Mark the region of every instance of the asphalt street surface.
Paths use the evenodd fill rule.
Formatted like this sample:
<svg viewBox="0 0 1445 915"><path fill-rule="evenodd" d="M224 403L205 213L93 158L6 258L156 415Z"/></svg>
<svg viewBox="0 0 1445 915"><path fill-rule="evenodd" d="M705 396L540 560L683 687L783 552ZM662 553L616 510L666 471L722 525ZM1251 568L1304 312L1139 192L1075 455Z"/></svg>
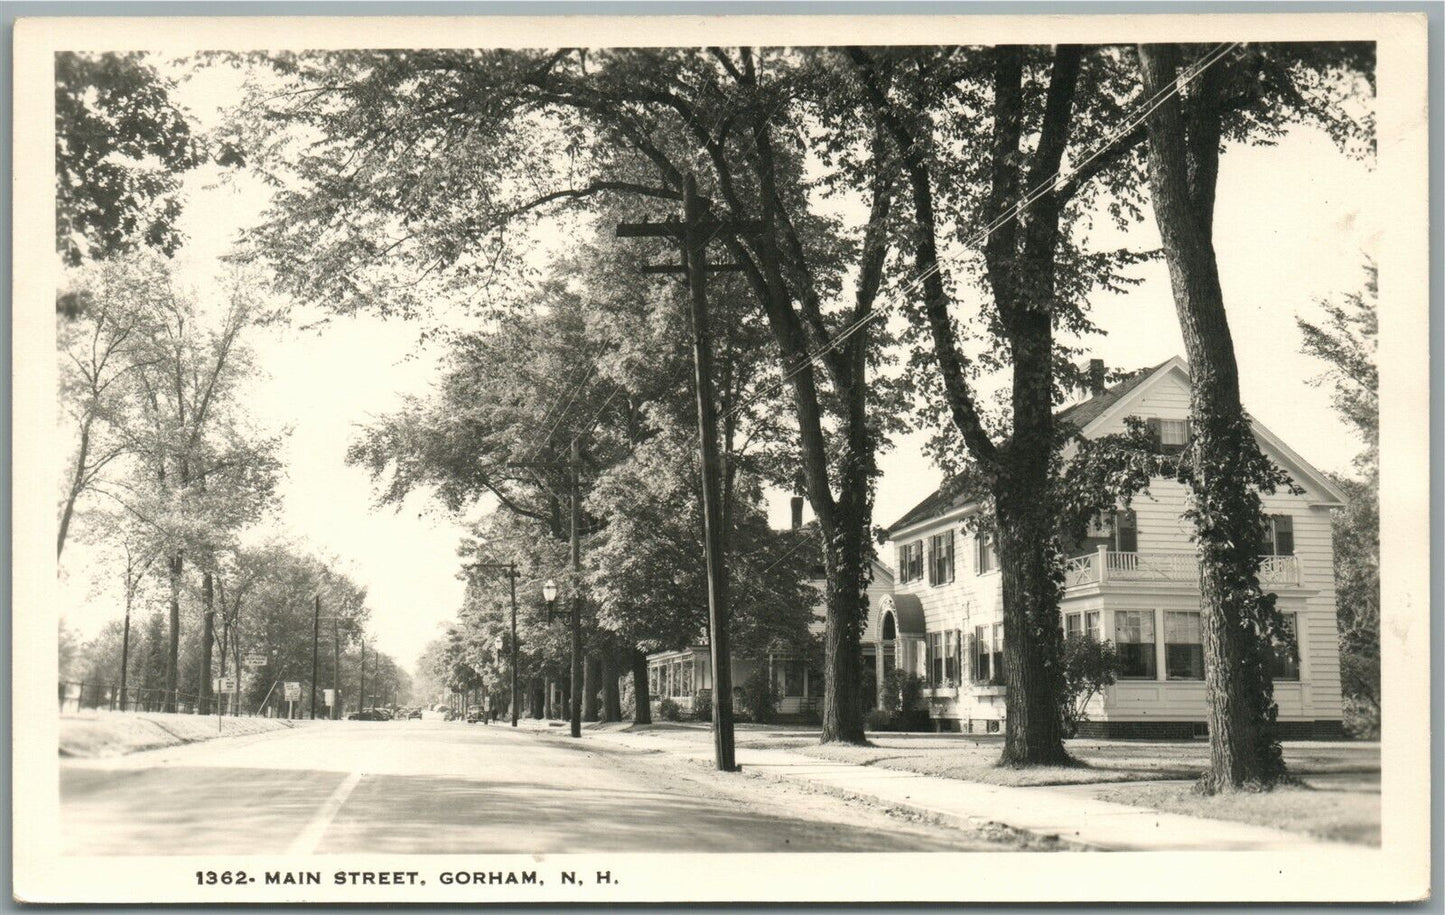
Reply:
<svg viewBox="0 0 1445 915"><path fill-rule="evenodd" d="M723 774L642 751L514 730L505 725L413 720L382 722L329 722L261 735L233 738L110 759L62 761L60 776L62 830L67 854L107 855L399 853L404 854L553 853L644 851L738 852L983 850L990 842L962 831L913 823L837 798L812 795L764 780Z"/></svg>

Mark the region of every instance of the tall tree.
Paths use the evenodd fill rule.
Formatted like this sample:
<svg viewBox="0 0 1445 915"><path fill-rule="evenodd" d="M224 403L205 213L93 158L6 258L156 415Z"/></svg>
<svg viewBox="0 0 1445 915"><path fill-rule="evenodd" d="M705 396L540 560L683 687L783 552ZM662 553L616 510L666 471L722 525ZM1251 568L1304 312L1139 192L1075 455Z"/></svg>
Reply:
<svg viewBox="0 0 1445 915"><path fill-rule="evenodd" d="M763 223L763 231L719 236L770 329L772 351L790 392L797 431L799 475L823 533L828 600L823 740L863 740L861 705L854 696L872 548L870 536L876 452L896 411L876 409L889 392L871 373L877 368L879 329L870 322L883 277L892 183L881 179L871 186L865 224L847 227L818 213L805 176L808 148L852 146L856 122L816 116L816 91L829 74L808 71L805 54L787 49L678 49L430 52L404 55L361 53L303 56L282 61L295 90L271 96L288 106L277 116L323 138L307 154L257 241L280 265L293 293L344 310L366 307L412 308L443 286L454 300L475 301L527 217L550 204L589 204L603 197L631 199L635 216L662 216L675 205L686 173L695 175L721 219ZM882 154L877 144L865 143L862 155Z"/></svg>
<svg viewBox="0 0 1445 915"><path fill-rule="evenodd" d="M1140 45L1138 55L1145 96L1159 99L1148 119L1148 185L1191 370L1192 436L1180 468L1192 491L1191 515L1201 564L1201 622L1212 764L1199 783L1204 792L1268 788L1285 776L1269 670L1271 640L1287 638L1273 596L1260 590L1257 575L1263 523L1260 496L1288 480L1261 452L1240 403L1238 370L1213 243L1214 212L1221 148L1226 139L1247 129L1238 125L1238 112L1251 108L1279 111L1284 105L1259 105L1302 67L1328 71L1373 66L1373 49L1356 46L1308 48L1302 66L1296 54L1269 48L1227 59L1210 51L1203 59L1215 61L1180 81L1185 52L1201 51L1177 45ZM1292 97L1307 115L1312 99L1329 94L1295 92ZM1333 123L1343 137L1349 130L1337 115Z"/></svg>
<svg viewBox="0 0 1445 915"><path fill-rule="evenodd" d="M258 304L235 280L220 320L212 328L196 301L177 290L164 271L155 277L156 318L151 337L133 374L133 395L125 421L126 446L131 453L130 479L114 481L103 490L132 515L149 526L161 548L170 590L170 622L167 676L168 708L174 708L179 681L180 604L188 555L202 571L202 625L198 699L203 707L208 700L214 616L214 557L240 527L256 519L270 502L279 468L275 455L278 441L253 430L237 399L240 383L254 371L241 335L265 316Z"/></svg>
<svg viewBox="0 0 1445 915"><path fill-rule="evenodd" d="M1062 45L1048 48L847 49L854 71L853 89L883 127L907 186L912 219L903 236L913 252L916 281L909 287L922 302L905 301L905 311L914 323L915 369L926 369L925 389L935 393L938 418L952 427L969 466L958 478L991 505L1002 577L1006 695L1005 765L1065 763L1058 610L1060 537L1068 524L1069 507L1059 457L1070 431L1055 424L1054 407L1081 380L1059 335L1092 330L1085 312L1088 292L1125 283L1119 269L1140 259L1128 251L1085 251L1081 237L1088 210L1103 190L1113 194L1118 220L1127 222L1136 197L1131 188L1137 137L1121 136L1092 159L1083 153L1120 126L1119 101L1127 96L1128 76L1115 49ZM989 295L981 325L982 353L961 336L964 328L958 314L962 270L950 270L941 236L949 224L959 225L962 241L982 248L984 284ZM978 392L981 370L1002 370L1007 374L1007 408L991 417ZM1081 166L1063 176L1066 154L1080 160Z"/></svg>
<svg viewBox="0 0 1445 915"><path fill-rule="evenodd" d="M56 246L65 262L74 266L89 258L121 253L143 246L171 255L182 240L175 223L181 211L180 175L202 163L205 154L187 119L171 98L173 83L160 75L141 53L100 53L60 52L55 57L56 177L57 206ZM72 311L75 302L62 296L61 310Z"/></svg>
<svg viewBox="0 0 1445 915"><path fill-rule="evenodd" d="M128 401L135 399L134 377L153 357L150 348L162 314L170 282L163 266L156 258L134 256L112 258L86 265L72 277L70 294L75 304L74 317L58 319L61 401L76 431L76 445L62 493L57 540L57 559L62 555L78 503L130 447L123 429Z"/></svg>
<svg viewBox="0 0 1445 915"><path fill-rule="evenodd" d="M1338 476L1331 478L1347 497L1344 507L1335 511L1332 519L1342 687L1348 724L1356 731L1369 736L1378 735L1380 710L1380 684L1379 473L1378 454L1379 416L1377 349L1378 314L1378 277L1374 262L1367 264L1363 288L1339 301L1321 301L1326 319L1319 324L1296 318L1303 336L1302 351L1324 361L1328 367L1321 380L1333 387L1332 401L1337 412L1357 433L1366 447L1353 459L1358 478Z"/></svg>

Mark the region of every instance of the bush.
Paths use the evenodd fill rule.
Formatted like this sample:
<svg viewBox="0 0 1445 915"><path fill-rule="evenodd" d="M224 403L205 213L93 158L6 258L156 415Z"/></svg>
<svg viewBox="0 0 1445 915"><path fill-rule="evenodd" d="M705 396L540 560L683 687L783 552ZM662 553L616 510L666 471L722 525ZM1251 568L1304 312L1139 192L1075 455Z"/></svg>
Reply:
<svg viewBox="0 0 1445 915"><path fill-rule="evenodd" d="M920 707L923 684L922 679L901 669L894 669L884 676L881 700L881 710L889 716L888 727L894 730L931 730L928 711Z"/></svg>
<svg viewBox="0 0 1445 915"><path fill-rule="evenodd" d="M1088 719L1086 707L1095 695L1116 682L1121 666L1119 655L1111 642L1101 642L1088 637L1075 634L1067 637L1063 643L1062 660L1063 692L1061 712L1065 734L1072 737L1077 733L1079 723Z"/></svg>
<svg viewBox="0 0 1445 915"><path fill-rule="evenodd" d="M751 721L763 724L771 723L775 720L778 703L781 697L777 688L765 668L760 668L746 679L742 687L742 706Z"/></svg>
<svg viewBox="0 0 1445 915"><path fill-rule="evenodd" d="M865 727L867 731L880 731L892 729L892 715L883 709L876 708L869 711L866 716Z"/></svg>
<svg viewBox="0 0 1445 915"><path fill-rule="evenodd" d="M680 705L670 698L665 698L660 701L658 712L661 719L665 721L674 722L681 721L682 716Z"/></svg>
<svg viewBox="0 0 1445 915"><path fill-rule="evenodd" d="M713 716L711 694L710 689L700 689L695 694L693 700L693 718L698 721L711 721Z"/></svg>

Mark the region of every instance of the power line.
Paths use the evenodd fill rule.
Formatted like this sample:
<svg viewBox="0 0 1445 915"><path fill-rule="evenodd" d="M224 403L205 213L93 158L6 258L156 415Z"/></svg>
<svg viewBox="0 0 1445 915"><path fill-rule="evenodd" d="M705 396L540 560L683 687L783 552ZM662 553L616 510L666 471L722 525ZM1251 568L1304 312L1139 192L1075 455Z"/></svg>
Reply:
<svg viewBox="0 0 1445 915"><path fill-rule="evenodd" d="M807 356L792 370L770 388L735 406L724 415L732 416L758 398L770 397L805 369L817 364L821 358L841 346L851 336L876 318L884 316L907 295L911 295L924 282L957 258L938 258L900 289L880 308L875 309L841 330L825 345ZM1075 172L1091 163L1125 136L1144 123L1149 115L1207 68L1216 62L1242 43L1231 42L1221 44L1144 103L1145 109L1131 116L1110 135L1108 139L1069 171ZM1062 167L1042 181L1010 207L964 243L964 247L973 247L985 240L1005 224L1022 214L1025 209L1054 189L1064 171Z"/></svg>

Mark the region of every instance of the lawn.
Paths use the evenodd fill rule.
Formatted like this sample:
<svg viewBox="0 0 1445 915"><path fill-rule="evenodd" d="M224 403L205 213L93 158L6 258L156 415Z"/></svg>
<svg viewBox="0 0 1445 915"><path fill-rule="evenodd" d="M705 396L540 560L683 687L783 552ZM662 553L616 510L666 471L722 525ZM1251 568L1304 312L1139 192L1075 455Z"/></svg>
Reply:
<svg viewBox="0 0 1445 915"><path fill-rule="evenodd" d="M116 756L141 750L171 746L219 737L257 733L291 727L292 723L281 719L232 717L204 716L181 714L87 711L79 714L64 714L59 718L59 752L61 756L80 757Z"/></svg>
<svg viewBox="0 0 1445 915"><path fill-rule="evenodd" d="M1079 766L1008 769L996 765L1002 748L1002 737L975 735L872 735L870 747L824 745L796 736L780 737L771 741L740 738L740 745L783 747L821 758L991 784L1021 787L1198 778L1208 764L1208 744L1200 742L1072 740L1066 745ZM1331 742L1292 742L1285 745L1285 758L1292 772L1302 775L1328 773L1378 773L1380 747L1375 743Z"/></svg>
<svg viewBox="0 0 1445 915"><path fill-rule="evenodd" d="M1222 795L1207 797L1194 794L1187 784L1140 783L1115 786L1097 792L1098 799L1185 815L1238 821L1307 833L1325 839L1379 846L1381 840L1379 776L1354 775L1347 776L1305 777L1303 786L1282 787L1267 793Z"/></svg>

